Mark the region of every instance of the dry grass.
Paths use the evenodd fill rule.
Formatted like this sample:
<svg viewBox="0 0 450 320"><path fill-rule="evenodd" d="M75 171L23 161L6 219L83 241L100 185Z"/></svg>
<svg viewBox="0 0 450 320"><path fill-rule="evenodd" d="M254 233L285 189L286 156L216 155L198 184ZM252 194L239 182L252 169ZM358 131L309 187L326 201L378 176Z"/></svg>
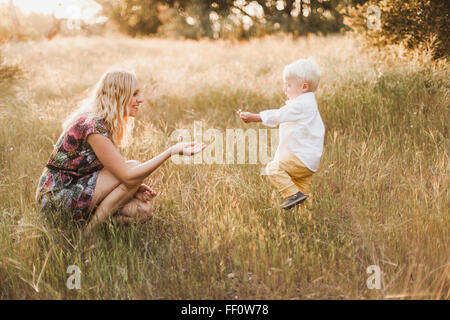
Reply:
<svg viewBox="0 0 450 320"><path fill-rule="evenodd" d="M26 75L13 96L8 88L0 93L0 298L59 299L147 298L152 299L361 299L416 298L449 299L449 194L448 135L450 72L447 61L434 62L422 52L407 54L396 46L382 53L364 50L351 40L343 37L312 38L295 40L274 37L238 44L224 42L78 38L13 44L3 49L8 62L20 65ZM280 199L268 182L259 175L261 165L176 165L169 160L146 181L161 193L155 201L155 217L147 223L127 227L106 223L89 242L80 237L80 229L63 216L44 217L37 212L33 199L37 180L59 134L62 121L95 83L103 72L112 67L133 68L146 88L146 104L137 119L134 144L122 153L129 159L148 160L171 144L169 137L175 128L192 129L194 120L203 120L206 128L249 128L234 115L237 108L257 111L280 106L284 101L281 74L284 65L306 55L314 57L323 71L318 95L319 107L327 129L325 151L320 168L313 180L314 198L311 208L287 213L277 209ZM81 290L69 290L65 287L67 266L77 264L82 270ZM379 265L383 273L382 290L368 290L366 268L370 265Z"/></svg>

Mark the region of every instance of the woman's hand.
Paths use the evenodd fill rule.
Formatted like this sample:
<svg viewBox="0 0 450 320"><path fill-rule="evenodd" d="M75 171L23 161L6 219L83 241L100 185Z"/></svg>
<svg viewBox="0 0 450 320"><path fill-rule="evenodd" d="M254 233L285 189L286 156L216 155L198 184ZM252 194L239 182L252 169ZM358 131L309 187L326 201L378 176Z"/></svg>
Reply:
<svg viewBox="0 0 450 320"><path fill-rule="evenodd" d="M180 155L184 155L191 156L202 151L205 147L206 149L206 145L205 143L185 142L180 142L170 148L171 152L171 155L176 155L176 154Z"/></svg>
<svg viewBox="0 0 450 320"><path fill-rule="evenodd" d="M156 196L157 193L155 191L145 184L141 184L137 191L136 192L134 197L141 201L147 202L148 201L149 201Z"/></svg>

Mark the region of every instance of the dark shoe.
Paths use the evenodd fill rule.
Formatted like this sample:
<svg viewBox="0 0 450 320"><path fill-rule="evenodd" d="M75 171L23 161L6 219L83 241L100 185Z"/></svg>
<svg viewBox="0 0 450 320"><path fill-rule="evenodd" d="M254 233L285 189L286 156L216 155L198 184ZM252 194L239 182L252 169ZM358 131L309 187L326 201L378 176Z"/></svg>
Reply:
<svg viewBox="0 0 450 320"><path fill-rule="evenodd" d="M286 210L290 209L296 205L302 203L307 197L300 191L295 194L289 197L285 200L281 206L281 208Z"/></svg>

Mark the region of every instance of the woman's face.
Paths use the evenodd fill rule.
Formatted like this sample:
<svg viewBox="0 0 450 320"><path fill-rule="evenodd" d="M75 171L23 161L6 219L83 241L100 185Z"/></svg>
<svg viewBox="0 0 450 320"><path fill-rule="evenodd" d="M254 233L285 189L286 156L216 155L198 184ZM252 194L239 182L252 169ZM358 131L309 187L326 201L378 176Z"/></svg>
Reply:
<svg viewBox="0 0 450 320"><path fill-rule="evenodd" d="M136 84L133 89L131 101L128 110L128 116L131 117L136 117L137 114L139 109L138 109L141 104L143 103L143 99L142 95L141 88L138 82L136 82Z"/></svg>

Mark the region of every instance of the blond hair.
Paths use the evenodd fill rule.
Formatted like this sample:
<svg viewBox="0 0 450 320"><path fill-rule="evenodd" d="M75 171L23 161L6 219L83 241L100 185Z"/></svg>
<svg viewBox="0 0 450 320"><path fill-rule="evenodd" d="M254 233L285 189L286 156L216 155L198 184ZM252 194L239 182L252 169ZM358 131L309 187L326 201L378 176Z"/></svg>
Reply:
<svg viewBox="0 0 450 320"><path fill-rule="evenodd" d="M88 113L88 119L96 118L104 121L108 130L112 142L117 146L123 146L128 144L130 135L133 125L133 118L128 118L128 106L130 105L134 89L138 84L136 75L131 72L120 70L113 70L105 73L101 78L97 84L90 99L86 100L83 105L70 115L68 119L63 124L63 131L66 132L75 121L84 113Z"/></svg>
<svg viewBox="0 0 450 320"><path fill-rule="evenodd" d="M317 63L313 59L310 58L306 59L300 59L286 66L283 71L283 77L284 79L288 78L295 77L302 81L310 84L310 89L313 93L316 90L319 84L320 76L320 72Z"/></svg>

